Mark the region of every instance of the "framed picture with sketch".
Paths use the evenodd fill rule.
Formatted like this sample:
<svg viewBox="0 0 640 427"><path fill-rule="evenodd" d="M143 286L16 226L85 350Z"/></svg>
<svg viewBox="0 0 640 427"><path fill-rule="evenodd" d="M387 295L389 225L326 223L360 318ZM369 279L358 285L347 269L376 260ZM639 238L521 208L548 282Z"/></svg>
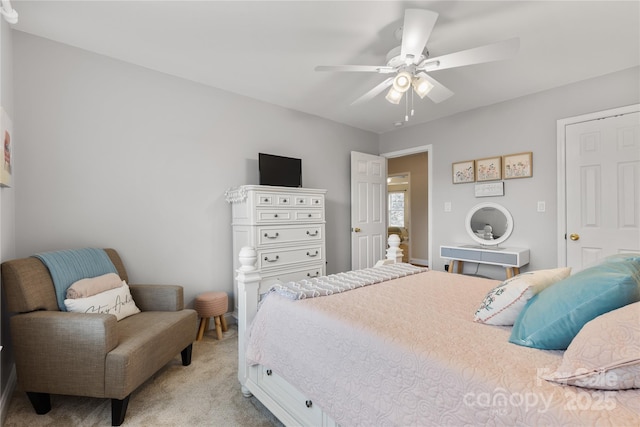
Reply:
<svg viewBox="0 0 640 427"><path fill-rule="evenodd" d="M503 156L503 178L506 179L521 178L532 177L532 152L526 152L522 153L512 154Z"/></svg>
<svg viewBox="0 0 640 427"><path fill-rule="evenodd" d="M469 161L457 162L452 164L452 178L454 184L475 182L475 163L474 159Z"/></svg>

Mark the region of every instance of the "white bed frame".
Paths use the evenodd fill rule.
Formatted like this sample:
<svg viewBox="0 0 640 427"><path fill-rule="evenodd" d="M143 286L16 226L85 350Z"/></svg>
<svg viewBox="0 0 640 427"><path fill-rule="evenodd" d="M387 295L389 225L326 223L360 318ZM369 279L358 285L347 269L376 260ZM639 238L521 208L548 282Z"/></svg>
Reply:
<svg viewBox="0 0 640 427"><path fill-rule="evenodd" d="M254 396L282 422L288 426L295 425L333 427L338 426L330 417L292 386L272 372L269 368L261 365L248 365L245 356L245 347L247 328L252 322L257 311L260 298L268 289L261 288L261 278L260 271L256 268L257 256L256 250L251 247L243 247L239 253L240 267L237 271L238 301L238 376L243 394L246 397ZM394 234L389 237L385 260L380 261L377 265L402 262L402 251L399 247L401 238Z"/></svg>

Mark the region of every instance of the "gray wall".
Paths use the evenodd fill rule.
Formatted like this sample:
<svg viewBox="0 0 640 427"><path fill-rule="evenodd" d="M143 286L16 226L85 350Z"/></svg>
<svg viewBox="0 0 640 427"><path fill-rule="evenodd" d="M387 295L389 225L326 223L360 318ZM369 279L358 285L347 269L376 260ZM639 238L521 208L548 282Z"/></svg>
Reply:
<svg viewBox="0 0 640 427"><path fill-rule="evenodd" d="M445 261L439 257L439 245L454 243L473 243L465 232L464 222L467 211L477 203L492 201L504 205L514 216L514 232L504 245L531 248L531 262L527 269L554 268L557 263L557 191L556 187L557 149L556 124L559 119L632 104L640 102L640 67L630 69L486 107L386 134L380 136L380 152L390 152L428 144L433 144L433 190L432 199L433 229L432 268L443 270ZM474 184L452 184L451 167L454 162L528 151L533 151L533 178L505 180L505 196L478 198L474 197ZM504 270L484 265L479 267L479 274L496 278L504 278ZM546 213L537 212L537 201L546 201ZM444 202L452 202L452 212L444 212ZM465 265L465 273L474 273L476 265Z"/></svg>
<svg viewBox="0 0 640 427"><path fill-rule="evenodd" d="M20 133L16 146L16 212L17 256L27 256L40 251L89 246L118 248L133 283L176 283L185 285L185 301L190 305L198 293L214 290L232 293L232 268L230 208L223 195L227 187L258 183L258 151L303 158L303 183L306 187L327 189L327 223L328 273L350 269L350 150L378 153L378 135L246 98L16 31L14 37L16 127Z"/></svg>

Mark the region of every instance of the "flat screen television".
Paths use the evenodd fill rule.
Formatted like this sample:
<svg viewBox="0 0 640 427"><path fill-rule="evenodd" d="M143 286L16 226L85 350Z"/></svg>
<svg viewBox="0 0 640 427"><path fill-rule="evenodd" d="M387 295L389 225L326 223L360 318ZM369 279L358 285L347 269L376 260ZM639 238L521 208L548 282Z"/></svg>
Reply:
<svg viewBox="0 0 640 427"><path fill-rule="evenodd" d="M301 159L286 157L263 153L259 153L259 177L260 185L280 186L291 187L302 187L302 172Z"/></svg>

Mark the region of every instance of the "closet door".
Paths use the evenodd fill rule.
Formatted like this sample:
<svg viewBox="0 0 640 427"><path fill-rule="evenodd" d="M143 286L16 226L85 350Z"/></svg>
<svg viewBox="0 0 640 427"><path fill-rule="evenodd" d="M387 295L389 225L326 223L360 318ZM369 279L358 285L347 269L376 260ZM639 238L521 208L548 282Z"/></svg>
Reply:
<svg viewBox="0 0 640 427"><path fill-rule="evenodd" d="M640 113L636 112L573 124L565 126L566 136L566 196L567 266L571 266L574 272L586 267L611 254L636 251L640 251Z"/></svg>

